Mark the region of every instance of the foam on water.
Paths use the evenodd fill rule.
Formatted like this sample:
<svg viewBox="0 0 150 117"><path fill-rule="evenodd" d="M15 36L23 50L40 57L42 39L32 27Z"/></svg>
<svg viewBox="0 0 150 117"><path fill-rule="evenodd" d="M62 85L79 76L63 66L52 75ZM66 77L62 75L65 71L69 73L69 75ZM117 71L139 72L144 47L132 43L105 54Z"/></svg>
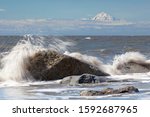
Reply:
<svg viewBox="0 0 150 117"><path fill-rule="evenodd" d="M93 38L89 37L85 37L86 40L91 40Z"/></svg>
<svg viewBox="0 0 150 117"><path fill-rule="evenodd" d="M112 75L108 77L114 79L118 80L116 79L121 80L119 79L123 80L128 79L139 81L144 81L142 82L146 81L144 82L149 82L150 78L150 74L149 76L147 73L129 73L131 74L119 75Z"/></svg>

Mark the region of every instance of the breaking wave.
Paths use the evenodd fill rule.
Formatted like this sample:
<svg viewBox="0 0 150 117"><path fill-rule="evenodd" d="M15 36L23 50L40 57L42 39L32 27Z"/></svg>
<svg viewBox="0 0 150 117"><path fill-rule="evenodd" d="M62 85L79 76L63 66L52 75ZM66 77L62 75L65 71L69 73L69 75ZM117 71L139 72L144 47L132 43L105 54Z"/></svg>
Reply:
<svg viewBox="0 0 150 117"><path fill-rule="evenodd" d="M58 51L67 55L83 61L97 67L97 68L101 69L107 73L111 75L122 75L130 73L148 73L149 75L150 67L150 62L145 56L138 52L128 52L124 54L120 55L116 55L113 60L112 63L105 64L96 57L91 56L79 53L80 52L74 52L70 53L69 50L69 46L73 46L74 44L70 42L66 42L59 39L54 39L49 42L45 41L44 37L38 37L29 35L25 35L22 40L19 41L10 51L3 53L1 53L2 58L1 56L0 64L1 62L0 71L0 81L5 81L10 80L17 81L28 80L32 80L32 76L30 74L27 70L26 67L29 63L29 57L40 51L47 50L53 50Z"/></svg>
<svg viewBox="0 0 150 117"><path fill-rule="evenodd" d="M44 37L39 36L25 35L11 50L7 52L1 53L0 68L0 81L15 80L13 81L31 80L32 80L32 76L30 74L26 69L26 67L29 63L29 57L34 55L36 53L40 51L48 50L48 49L57 51L62 52L66 51L68 46L72 45L72 43L70 42L65 42L61 40L54 38L50 43L46 42L45 41Z"/></svg>
<svg viewBox="0 0 150 117"><path fill-rule="evenodd" d="M23 40L19 41L9 52L3 53L2 54L1 64L0 75L0 79L4 81L7 80L12 80L19 81L23 79L29 79L30 77L29 73L28 72L25 67L29 63L28 58L28 57L33 55L37 52L44 49L42 46L42 38L40 37L39 39L35 40L34 39L32 36L28 35L27 35L23 37Z"/></svg>
<svg viewBox="0 0 150 117"><path fill-rule="evenodd" d="M150 61L148 60L147 59L144 55L138 52L126 52L125 54L117 55L114 57L113 63L111 67L112 71L112 74L119 74L134 73L142 73L149 72L150 70Z"/></svg>

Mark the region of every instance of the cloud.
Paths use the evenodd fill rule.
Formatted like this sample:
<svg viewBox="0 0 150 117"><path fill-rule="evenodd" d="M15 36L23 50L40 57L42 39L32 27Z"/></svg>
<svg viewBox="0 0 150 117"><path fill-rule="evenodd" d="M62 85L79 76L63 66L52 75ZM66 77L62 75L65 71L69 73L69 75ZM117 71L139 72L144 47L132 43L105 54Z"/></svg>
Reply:
<svg viewBox="0 0 150 117"><path fill-rule="evenodd" d="M0 13L1 12L5 11L5 9L0 9Z"/></svg>
<svg viewBox="0 0 150 117"><path fill-rule="evenodd" d="M102 34L108 33L110 34L114 33L117 34L121 32L122 33L124 33L126 31L128 33L138 30L140 32L141 30L146 31L147 31L147 34L150 27L150 22L140 22L134 23L126 21L121 20L112 22L100 22L88 20L63 20L45 19L26 19L22 20L0 20L0 34L40 34L82 34L95 34L95 33L99 34L103 33Z"/></svg>
<svg viewBox="0 0 150 117"><path fill-rule="evenodd" d="M82 35L86 34L88 35L93 34L101 34L105 35L110 34L118 34L123 33L121 34L129 33L127 34L134 32L132 33L137 33L137 30L139 34L145 34L146 31L149 35L150 26L150 22L131 22L124 20L114 19L110 21L91 20L90 18L82 18L78 20L64 20L46 19L31 19L13 20L0 20L0 35L3 34L12 34L10 35L17 34L29 34L46 35L61 34L59 35L66 34L64 35L78 34ZM0 9L0 11L5 11L5 9Z"/></svg>

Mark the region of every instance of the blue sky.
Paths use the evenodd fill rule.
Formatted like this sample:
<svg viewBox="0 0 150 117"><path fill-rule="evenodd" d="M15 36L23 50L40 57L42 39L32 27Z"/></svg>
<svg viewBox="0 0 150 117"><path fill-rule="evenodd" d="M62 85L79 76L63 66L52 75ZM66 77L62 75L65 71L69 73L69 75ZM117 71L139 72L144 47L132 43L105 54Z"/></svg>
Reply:
<svg viewBox="0 0 150 117"><path fill-rule="evenodd" d="M0 35L19 35L29 34L50 35L106 35L150 35L150 0L0 0ZM102 24L98 22L88 21L83 21L80 19L87 18L93 18L96 14L101 12L105 12L118 19L121 19L121 22L113 22L109 24Z"/></svg>
<svg viewBox="0 0 150 117"><path fill-rule="evenodd" d="M78 19L92 17L98 13L102 11L106 12L117 18L125 19L135 21L146 21L150 20L150 14L149 16L150 9L149 4L150 6L150 0L0 0L0 19L32 19L45 18L64 19Z"/></svg>

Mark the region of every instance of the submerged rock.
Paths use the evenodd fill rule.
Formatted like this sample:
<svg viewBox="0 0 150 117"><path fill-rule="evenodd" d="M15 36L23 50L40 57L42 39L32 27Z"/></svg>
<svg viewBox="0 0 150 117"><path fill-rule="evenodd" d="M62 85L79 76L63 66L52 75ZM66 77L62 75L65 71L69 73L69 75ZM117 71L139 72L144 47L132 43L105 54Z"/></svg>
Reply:
<svg viewBox="0 0 150 117"><path fill-rule="evenodd" d="M87 84L96 84L106 82L118 82L118 80L113 80L115 79L108 78L104 76L98 76L91 74L81 74L83 75L70 76L63 78L61 82L59 83L64 84L72 85Z"/></svg>
<svg viewBox="0 0 150 117"><path fill-rule="evenodd" d="M41 51L37 53L29 59L30 63L27 65L27 69L36 81L37 80L56 80L61 79L68 76L77 75L81 75L85 73L93 74L99 76L107 76L109 75L96 67L89 64L83 61L81 61L79 60L66 55L64 55L54 51Z"/></svg>
<svg viewBox="0 0 150 117"><path fill-rule="evenodd" d="M84 91L81 91L80 94L82 96L98 96L102 95L117 94L128 93L132 93L139 92L139 91L136 87L132 86L129 86L121 88L118 89L108 88L101 91L91 91L93 90L87 91L88 90Z"/></svg>
<svg viewBox="0 0 150 117"><path fill-rule="evenodd" d="M79 84L88 83L95 83L97 79L96 80L96 76L88 74L85 74L81 75L78 81ZM101 81L101 82L105 82L103 81L105 80Z"/></svg>

